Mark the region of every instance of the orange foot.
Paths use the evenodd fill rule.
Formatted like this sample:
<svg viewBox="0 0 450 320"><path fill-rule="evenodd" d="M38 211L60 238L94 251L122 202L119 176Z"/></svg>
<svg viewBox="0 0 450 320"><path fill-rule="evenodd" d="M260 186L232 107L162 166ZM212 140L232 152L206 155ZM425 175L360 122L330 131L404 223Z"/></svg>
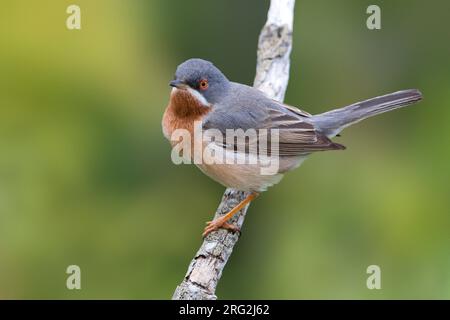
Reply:
<svg viewBox="0 0 450 320"><path fill-rule="evenodd" d="M234 232L241 230L239 228L226 222L231 218L244 207L254 199L258 196L258 193L251 193L242 201L235 207L225 215L218 218L212 221L207 222L207 226L205 228L203 233L203 237L206 237L210 233L220 228L228 229Z"/></svg>
<svg viewBox="0 0 450 320"><path fill-rule="evenodd" d="M227 229L233 232L240 232L240 229L236 226L225 221L227 221L228 220L223 218L225 217L221 217L212 221L208 221L203 233L202 236L205 237L210 233L217 230L221 228Z"/></svg>

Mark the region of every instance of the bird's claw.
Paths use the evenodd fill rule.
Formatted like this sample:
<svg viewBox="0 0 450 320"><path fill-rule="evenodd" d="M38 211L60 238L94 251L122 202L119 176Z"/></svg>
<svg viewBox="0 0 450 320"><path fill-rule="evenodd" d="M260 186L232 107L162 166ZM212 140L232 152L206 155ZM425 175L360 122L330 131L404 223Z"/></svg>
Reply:
<svg viewBox="0 0 450 320"><path fill-rule="evenodd" d="M204 237L205 237L210 233L219 229L219 228L223 228L231 231L232 232L240 232L240 229L236 226L220 219L219 217L218 219L211 221L206 222L206 226L202 235Z"/></svg>

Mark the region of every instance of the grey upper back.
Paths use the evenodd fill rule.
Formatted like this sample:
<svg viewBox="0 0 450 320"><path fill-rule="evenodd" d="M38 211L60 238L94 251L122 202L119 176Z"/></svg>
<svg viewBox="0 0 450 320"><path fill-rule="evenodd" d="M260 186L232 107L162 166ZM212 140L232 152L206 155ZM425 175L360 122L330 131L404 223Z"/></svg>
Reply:
<svg viewBox="0 0 450 320"><path fill-rule="evenodd" d="M301 120L301 116L287 109L281 104L269 98L259 90L249 86L233 82L230 82L229 92L220 102L215 104L212 111L207 116L204 120L204 128L215 128L225 132L226 129L235 129L240 128L246 130L252 128L256 129L265 128L270 125L270 121L271 111L276 111Z"/></svg>

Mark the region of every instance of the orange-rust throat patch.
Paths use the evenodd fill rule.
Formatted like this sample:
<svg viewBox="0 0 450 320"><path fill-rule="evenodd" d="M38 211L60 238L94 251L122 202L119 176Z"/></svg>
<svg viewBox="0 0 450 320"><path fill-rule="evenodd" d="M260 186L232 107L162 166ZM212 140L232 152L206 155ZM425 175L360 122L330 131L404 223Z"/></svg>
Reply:
<svg viewBox="0 0 450 320"><path fill-rule="evenodd" d="M185 129L193 133L194 121L201 121L204 116L211 110L211 106L205 106L186 90L177 89L172 91L169 102L164 114L162 123L164 134L169 141L173 131L177 129Z"/></svg>

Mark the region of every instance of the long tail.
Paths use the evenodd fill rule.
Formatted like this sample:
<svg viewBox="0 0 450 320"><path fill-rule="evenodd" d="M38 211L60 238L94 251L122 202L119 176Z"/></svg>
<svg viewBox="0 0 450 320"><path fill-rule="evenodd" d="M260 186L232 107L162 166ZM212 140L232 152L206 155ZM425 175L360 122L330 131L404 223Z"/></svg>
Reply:
<svg viewBox="0 0 450 320"><path fill-rule="evenodd" d="M326 135L330 138L335 136L340 133L343 129L351 125L369 117L396 109L410 105L421 100L422 96L421 92L415 89L409 89L388 94L363 101L338 109L332 110L321 114L315 115L311 118L312 122Z"/></svg>

